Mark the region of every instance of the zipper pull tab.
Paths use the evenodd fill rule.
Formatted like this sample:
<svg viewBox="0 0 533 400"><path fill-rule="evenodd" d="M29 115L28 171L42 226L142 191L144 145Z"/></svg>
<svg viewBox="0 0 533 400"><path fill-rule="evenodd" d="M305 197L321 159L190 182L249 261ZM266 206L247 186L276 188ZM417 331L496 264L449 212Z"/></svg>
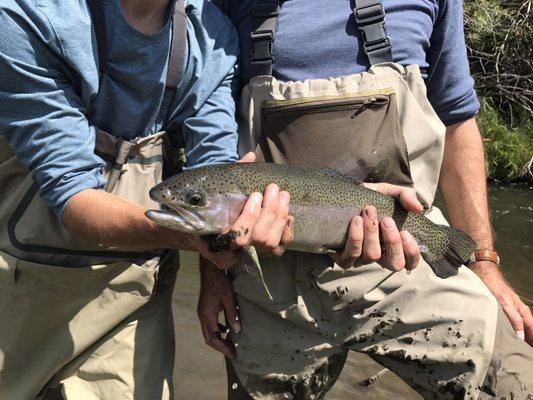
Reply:
<svg viewBox="0 0 533 400"><path fill-rule="evenodd" d="M361 105L351 117L351 119L355 119L359 114L369 107L375 109L380 108L388 104L388 98L378 97L369 97L371 98L366 98L362 101Z"/></svg>
<svg viewBox="0 0 533 400"><path fill-rule="evenodd" d="M363 100L359 107L351 117L351 119L354 119L361 113L370 105L377 99L374 98L367 98Z"/></svg>

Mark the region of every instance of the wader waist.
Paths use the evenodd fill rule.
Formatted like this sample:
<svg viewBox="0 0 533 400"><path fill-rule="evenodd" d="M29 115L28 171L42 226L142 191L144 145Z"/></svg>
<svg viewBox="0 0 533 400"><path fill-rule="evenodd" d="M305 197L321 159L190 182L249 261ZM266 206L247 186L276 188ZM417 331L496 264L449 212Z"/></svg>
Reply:
<svg viewBox="0 0 533 400"><path fill-rule="evenodd" d="M72 235L61 223L39 194L39 188L32 175L20 162L3 138L0 139L0 250L13 256L27 261L56 266L72 267L77 266L82 267L119 261L127 261L141 264L150 259L158 260L164 252L135 252L106 247L87 242ZM97 131L95 151L105 162L104 175L106 179L105 191L148 208L159 207L149 197L148 190L162 180L164 144L166 136L163 132L129 141L114 137L102 131Z"/></svg>

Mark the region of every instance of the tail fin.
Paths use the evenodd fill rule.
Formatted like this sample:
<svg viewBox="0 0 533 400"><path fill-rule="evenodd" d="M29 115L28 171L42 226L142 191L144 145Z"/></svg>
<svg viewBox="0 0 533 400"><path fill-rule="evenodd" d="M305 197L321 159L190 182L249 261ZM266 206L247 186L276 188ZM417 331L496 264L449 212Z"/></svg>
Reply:
<svg viewBox="0 0 533 400"><path fill-rule="evenodd" d="M432 249L431 245L427 245L428 249L427 252L422 253L422 257L432 268L437 276L441 278L446 278L457 275L459 267L467 262L476 248L477 244L469 235L455 228L443 225L438 225L437 227L444 237L442 238L445 244L443 248L436 250Z"/></svg>

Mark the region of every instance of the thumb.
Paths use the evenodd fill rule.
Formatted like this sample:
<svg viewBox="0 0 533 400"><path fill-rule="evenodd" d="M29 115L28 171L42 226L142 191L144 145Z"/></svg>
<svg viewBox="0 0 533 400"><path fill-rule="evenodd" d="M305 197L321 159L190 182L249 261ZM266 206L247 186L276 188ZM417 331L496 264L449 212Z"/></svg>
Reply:
<svg viewBox="0 0 533 400"><path fill-rule="evenodd" d="M239 333L242 329L241 323L240 322L240 318L236 301L235 294L231 292L231 295L225 296L222 300L222 304L225 313L227 324L229 324L235 333Z"/></svg>
<svg viewBox="0 0 533 400"><path fill-rule="evenodd" d="M531 346L533 346L533 317L530 308L521 301L518 305L518 311L522 317L524 328L524 333L522 338Z"/></svg>
<svg viewBox="0 0 533 400"><path fill-rule="evenodd" d="M410 188L403 188L399 194L399 200L403 207L412 212L423 212L423 207L418 198L415 190Z"/></svg>
<svg viewBox="0 0 533 400"><path fill-rule="evenodd" d="M409 211L414 212L419 212L423 211L423 207L418 198L416 192L413 188L405 187L382 182L378 183L364 183L364 186L372 190L377 191L383 194L397 198L400 203L403 207Z"/></svg>
<svg viewBox="0 0 533 400"><path fill-rule="evenodd" d="M239 160L236 162L243 163L251 163L255 162L256 158L256 155L252 152L248 152Z"/></svg>

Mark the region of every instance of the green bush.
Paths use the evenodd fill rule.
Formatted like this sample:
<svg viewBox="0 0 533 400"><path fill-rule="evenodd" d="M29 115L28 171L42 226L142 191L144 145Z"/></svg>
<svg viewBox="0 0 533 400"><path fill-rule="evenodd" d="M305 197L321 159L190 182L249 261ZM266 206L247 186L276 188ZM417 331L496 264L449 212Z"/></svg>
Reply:
<svg viewBox="0 0 533 400"><path fill-rule="evenodd" d="M532 180L531 169L531 161L533 157L533 55L533 19L531 15L533 0L465 0L465 34L472 73L481 102L481 107L478 122L484 137L488 176L492 179L502 181Z"/></svg>
<svg viewBox="0 0 533 400"><path fill-rule="evenodd" d="M528 116L519 116L515 122L515 126L511 127L503 118L500 111L487 98L481 98L481 108L478 117L478 123L483 134L486 159L487 173L488 177L493 180L502 181L530 180L531 176L525 167L531 160L533 156L533 120Z"/></svg>

